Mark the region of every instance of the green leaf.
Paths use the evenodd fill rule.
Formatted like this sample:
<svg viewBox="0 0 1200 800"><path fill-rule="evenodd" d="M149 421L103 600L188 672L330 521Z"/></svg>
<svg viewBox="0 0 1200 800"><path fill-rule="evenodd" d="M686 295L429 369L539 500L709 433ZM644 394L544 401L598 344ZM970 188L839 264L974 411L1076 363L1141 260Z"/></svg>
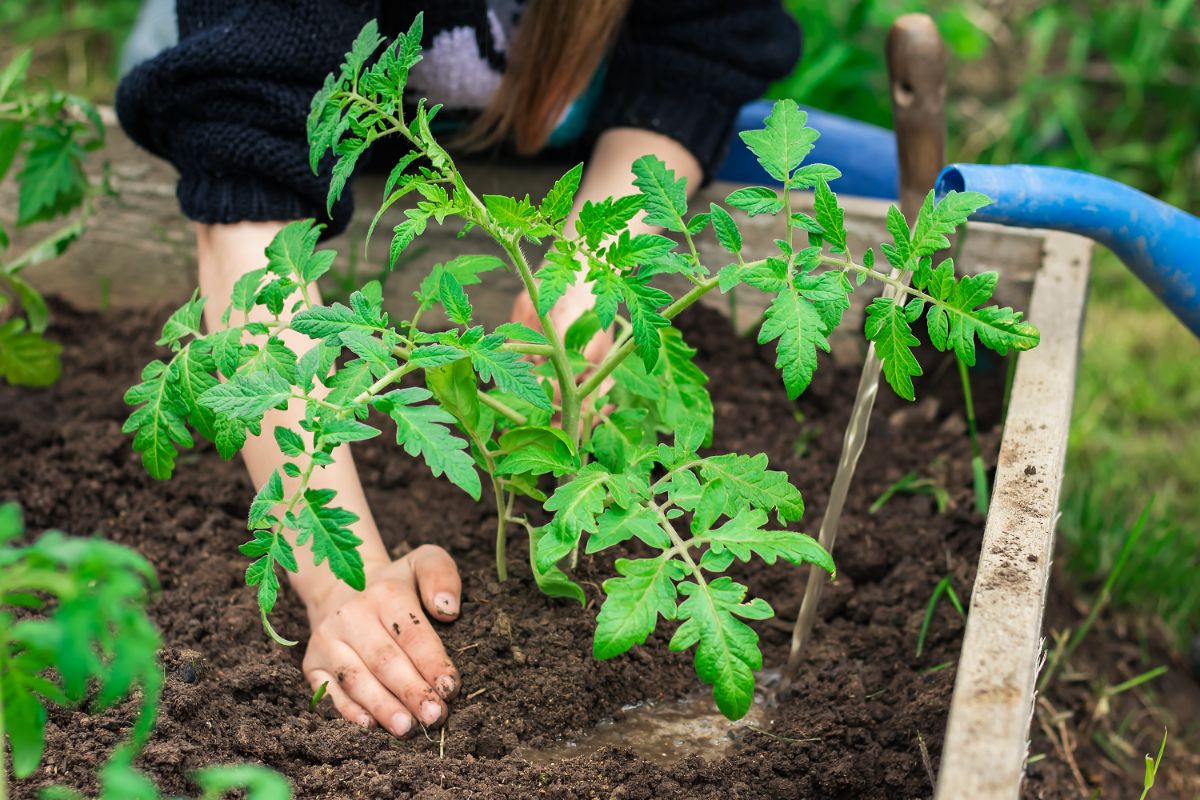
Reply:
<svg viewBox="0 0 1200 800"><path fill-rule="evenodd" d="M160 338L156 341L156 345L161 346L168 345L174 350L178 350L180 346L180 340L186 336L201 337L200 325L203 309L207 299L199 295L199 290L195 290L189 301L172 313L164 325Z"/></svg>
<svg viewBox="0 0 1200 800"><path fill-rule="evenodd" d="M523 474L538 475L549 473L560 476L577 472L580 467L579 458L574 454L572 442L561 430L538 426L527 426L513 429L504 433L500 438L499 443L505 454L496 465L496 474L501 475Z"/></svg>
<svg viewBox="0 0 1200 800"><path fill-rule="evenodd" d="M725 209L715 203L710 204L712 224L719 244L726 250L735 255L741 252L743 245L742 237L736 223Z"/></svg>
<svg viewBox="0 0 1200 800"><path fill-rule="evenodd" d="M683 218L687 212L686 178L676 178L674 171L667 168L663 161L652 155L645 155L635 161L631 167L635 177L634 184L641 192L646 224L677 232L684 232L687 228Z"/></svg>
<svg viewBox="0 0 1200 800"><path fill-rule="evenodd" d="M333 490L307 489L304 493L304 502L297 516L297 521L300 533L296 540L299 547L311 542L314 566L318 566L327 559L331 572L348 585L360 591L365 588L365 578L362 559L357 547L363 542L348 529L360 518L346 509L328 506L336 494Z"/></svg>
<svg viewBox="0 0 1200 800"><path fill-rule="evenodd" d="M600 202L586 201L582 207L576 223L577 232L584 237L590 248L598 247L601 241L608 236L624 230L630 221L642 207L644 197L640 194L615 198L606 198Z"/></svg>
<svg viewBox="0 0 1200 800"><path fill-rule="evenodd" d="M82 200L88 183L82 165L84 149L69 127L37 125L26 134L30 144L25 154L23 167L18 177L18 207L17 224L22 226L60 216L77 207Z"/></svg>
<svg viewBox="0 0 1200 800"><path fill-rule="evenodd" d="M816 163L801 167L793 174L790 185L794 189L805 189L814 187L819 182L829 183L841 177L842 173L837 168L826 164Z"/></svg>
<svg viewBox="0 0 1200 800"><path fill-rule="evenodd" d="M607 248L607 257L612 265L619 268L631 268L660 259L675 248L675 242L658 234L639 234L632 237L627 230L622 232L617 240Z"/></svg>
<svg viewBox="0 0 1200 800"><path fill-rule="evenodd" d="M289 278L298 285L305 285L315 281L328 271L335 256L333 251L314 252L322 227L317 225L312 218L288 223L276 235L266 249L269 271L281 277Z"/></svg>
<svg viewBox="0 0 1200 800"><path fill-rule="evenodd" d="M586 554L592 554L635 537L652 547L663 549L671 547L670 538L660 525L657 515L650 508L636 504L632 509L625 509L615 506L607 509L598 517L599 531L588 538L585 550Z"/></svg>
<svg viewBox="0 0 1200 800"><path fill-rule="evenodd" d="M608 494L611 475L600 465L593 462L584 467L573 480L560 485L545 503L544 508L555 515L545 534L539 541L537 567L545 571L574 548L583 532L595 532L598 528L597 515L603 511Z"/></svg>
<svg viewBox="0 0 1200 800"><path fill-rule="evenodd" d="M218 384L217 378L212 374L216 367L208 342L203 339L192 342L175 357L169 366L166 378L168 391L175 403L184 413L189 423L204 437L210 440L216 439L216 422L212 411L199 402L199 398L205 392Z"/></svg>
<svg viewBox="0 0 1200 800"><path fill-rule="evenodd" d="M587 599L582 588L568 577L561 569L553 565L543 569L539 568L538 548L539 536L532 530L530 536L530 558L531 570L540 590L547 596L566 599L574 599L582 606L586 605Z"/></svg>
<svg viewBox="0 0 1200 800"><path fill-rule="evenodd" d="M786 99L776 101L763 129L740 132L739 136L756 156L763 168L776 180L787 183L792 172L800 165L811 150L819 135L817 131L805 126L807 116L793 100Z"/></svg>
<svg viewBox="0 0 1200 800"><path fill-rule="evenodd" d="M468 353L472 365L482 381L491 381L499 389L546 411L552 410L550 401L533 372L533 365L514 352L499 349L505 338L497 334L490 334L469 348Z"/></svg>
<svg viewBox="0 0 1200 800"><path fill-rule="evenodd" d="M207 767L197 771L194 775L196 782L204 792L206 797L219 798L236 789L244 789L247 800L289 800L292 795L291 786L284 776L266 767L250 764Z"/></svg>
<svg viewBox="0 0 1200 800"><path fill-rule="evenodd" d="M733 192L726 198L726 202L729 206L744 211L751 217L763 214L776 214L784 209L785 203L780 197L776 190L764 187L743 187Z"/></svg>
<svg viewBox="0 0 1200 800"><path fill-rule="evenodd" d="M876 352L880 357L885 378L899 396L912 401L915 397L912 378L923 373L911 349L921 342L912 334L911 326L904 309L891 298L881 297L876 299L867 307L864 328L866 338L874 343Z"/></svg>
<svg viewBox="0 0 1200 800"><path fill-rule="evenodd" d="M606 598L597 617L593 646L594 657L599 660L606 660L625 652L635 645L643 643L656 626L659 615L668 620L676 618L676 589L673 579L678 580L686 570L679 562L661 556L657 558L636 560L618 559L614 566L621 577L608 578L603 585Z"/></svg>
<svg viewBox="0 0 1200 800"><path fill-rule="evenodd" d="M450 273L443 273L440 285L440 298L447 315L451 322L460 325L470 325L473 314L473 309L465 292L457 280Z"/></svg>
<svg viewBox="0 0 1200 800"><path fill-rule="evenodd" d="M727 551L743 562L749 562L751 555L757 555L767 564L774 564L779 557L793 564L812 563L834 575L834 564L831 556L811 536L786 530L763 530L768 520L767 512L759 509L748 509L738 514L720 527L708 531L698 538L708 541L713 551L718 554Z"/></svg>
<svg viewBox="0 0 1200 800"><path fill-rule="evenodd" d="M677 609L677 618L684 620L669 644L672 650L683 650L697 644L694 662L697 673L704 683L712 685L714 698L718 707L726 717L736 720L746 715L752 701L755 681L753 672L763 666L757 633L738 618L762 619L774 616L770 606L760 599L743 604L747 588L722 575L703 586L686 580L676 587L686 597Z"/></svg>
<svg viewBox="0 0 1200 800"><path fill-rule="evenodd" d="M540 213L552 224L556 225L569 214L580 183L584 165L579 163L556 181L543 200L539 208Z"/></svg>
<svg viewBox="0 0 1200 800"><path fill-rule="evenodd" d="M227 382L210 388L199 397L200 404L222 415L245 421L258 421L268 411L285 403L291 397L291 386L277 373L270 371L239 374Z"/></svg>
<svg viewBox="0 0 1200 800"><path fill-rule="evenodd" d="M918 256L931 255L950 246L948 237L978 209L990 204L991 200L985 195L975 192L949 192L935 205L932 190L923 203L914 226L912 236L912 250Z"/></svg>
<svg viewBox="0 0 1200 800"><path fill-rule="evenodd" d="M467 357L467 353L463 350L451 345L437 344L421 345L412 351L407 362L421 368L428 369L448 364Z"/></svg>
<svg viewBox="0 0 1200 800"><path fill-rule="evenodd" d="M667 292L636 280L626 280L624 284L624 295L629 310L636 352L648 371L653 369L658 359L662 341L658 331L669 326L670 322L659 313L658 309L670 303L673 298Z"/></svg>
<svg viewBox="0 0 1200 800"><path fill-rule="evenodd" d="M538 281L538 295L537 310L540 316L548 314L555 304L575 281L580 265L573 251L567 251L559 248L560 243L556 243L546 255L545 261L536 274Z"/></svg>
<svg viewBox="0 0 1200 800"><path fill-rule="evenodd" d="M60 356L62 349L61 345L45 338L41 334L24 330L23 320L14 319L0 326L0 376L14 386L43 387L52 385L58 380L62 368Z"/></svg>
<svg viewBox="0 0 1200 800"><path fill-rule="evenodd" d="M796 399L808 386L817 367L817 348L829 352L826 328L821 315L815 306L800 295L795 289L785 288L774 299L764 315L764 320L758 335L758 343L764 344L778 339L776 365L781 371L789 399Z"/></svg>
<svg viewBox="0 0 1200 800"><path fill-rule="evenodd" d="M824 180L819 180L816 184L814 191L814 212L817 223L821 226L825 240L829 243L831 250L836 253L845 253L847 246L847 233L844 226L844 214L837 202L836 197Z"/></svg>
<svg viewBox="0 0 1200 800"><path fill-rule="evenodd" d="M428 308L440 299L440 287L443 274L449 274L463 287L482 283L481 274L506 266L499 257L484 255L463 255L443 264L436 264L431 271L421 282L416 297L422 308Z"/></svg>
<svg viewBox="0 0 1200 800"><path fill-rule="evenodd" d="M502 227L518 232L531 238L548 234L550 230L541 220L538 210L531 205L528 196L520 200L504 195L482 195L482 201L495 222Z"/></svg>
<svg viewBox="0 0 1200 800"><path fill-rule="evenodd" d="M433 396L430 391L420 388L405 388L377 397L374 402L375 407L392 417L397 427L397 441L409 455L422 457L435 477L445 474L450 481L461 488L477 501L481 495L481 485L474 461L467 448L467 442L451 433L448 425L455 421L452 415L435 404L418 405Z"/></svg>
<svg viewBox="0 0 1200 800"><path fill-rule="evenodd" d="M341 418L333 417L328 419L320 419L315 426L315 431L317 439L321 448L357 441L367 440L380 434L379 430L367 424L351 418Z"/></svg>
<svg viewBox="0 0 1200 800"><path fill-rule="evenodd" d="M346 330L341 335L341 340L345 346L366 363L375 377L380 378L398 367L398 363L392 354L391 348L380 339L361 330Z"/></svg>
<svg viewBox="0 0 1200 800"><path fill-rule="evenodd" d="M123 433L135 433L133 449L141 454L144 467L152 477L162 480L170 477L180 447L193 447L193 440L185 424L186 409L182 408L167 386L167 365L156 359L146 366L141 375L142 382L130 388L124 396L124 402L137 407L122 426Z"/></svg>
<svg viewBox="0 0 1200 800"><path fill-rule="evenodd" d="M727 516L733 516L741 507L748 506L766 511L775 510L780 521L784 523L801 519L804 513L804 504L800 491L793 486L785 472L768 469L768 460L765 454L751 456L735 454L725 454L706 458L698 466L700 473L706 481L720 480L728 494L731 505L727 511Z"/></svg>

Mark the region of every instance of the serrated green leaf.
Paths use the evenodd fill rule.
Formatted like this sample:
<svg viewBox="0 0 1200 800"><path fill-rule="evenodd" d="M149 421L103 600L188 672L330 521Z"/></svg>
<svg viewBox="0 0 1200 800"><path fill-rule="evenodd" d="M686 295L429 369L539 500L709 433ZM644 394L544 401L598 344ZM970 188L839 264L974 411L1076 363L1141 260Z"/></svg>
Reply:
<svg viewBox="0 0 1200 800"><path fill-rule="evenodd" d="M913 400L915 396L912 378L923 373L911 349L919 345L919 341L913 334L904 309L891 298L879 297L867 307L864 328L866 338L874 343L876 352L882 362L882 368L886 379L896 393L904 399Z"/></svg>
<svg viewBox="0 0 1200 800"><path fill-rule="evenodd" d="M640 191L647 224L682 233L687 228L684 218L687 212L686 178L676 178L675 172L667 168L662 160L652 155L645 155L635 161L631 167L635 177L634 184Z"/></svg>
<svg viewBox="0 0 1200 800"><path fill-rule="evenodd" d="M703 459L698 468L705 481L720 480L728 493L731 505L726 514L732 517L742 505L767 511L775 510L780 521L784 523L801 519L804 513L804 505L801 493L790 482L787 473L768 469L768 457L764 454L753 455L726 454Z"/></svg>
<svg viewBox="0 0 1200 800"><path fill-rule="evenodd" d="M564 251L555 246L547 253L545 262L537 272L538 286L538 295L537 310L540 315L547 315L555 304L575 281L580 264L572 251Z"/></svg>
<svg viewBox="0 0 1200 800"><path fill-rule="evenodd" d="M744 211L751 217L763 214L776 214L784 209L785 204L776 190L764 187L744 187L734 191L726 198L726 202L729 206Z"/></svg>
<svg viewBox="0 0 1200 800"><path fill-rule="evenodd" d="M460 325L470 325L473 315L473 308L464 290L457 280L447 272L443 272L441 279L439 293L441 302L450 321Z"/></svg>
<svg viewBox="0 0 1200 800"><path fill-rule="evenodd" d="M360 518L346 509L328 506L336 494L333 490L307 489L304 493L304 501L296 518L300 533L297 539L297 545L311 544L314 567L327 560L332 573L348 585L361 591L365 588L365 578L362 559L357 547L363 542L348 528Z"/></svg>
<svg viewBox="0 0 1200 800"><path fill-rule="evenodd" d="M754 672L763 665L756 632L737 618L762 619L774 616L770 606L760 599L744 604L746 588L723 575L703 585L688 581L681 582L677 588L685 598L678 608L677 617L684 621L670 643L671 650L684 650L695 644L697 648L694 659L695 668L702 681L713 686L713 695L719 709L730 719L741 719L750 708L755 684Z"/></svg>
<svg viewBox="0 0 1200 800"><path fill-rule="evenodd" d="M743 245L742 236L735 222L725 209L713 202L710 206L712 223L717 240L722 247L731 253L736 255L741 252Z"/></svg>
<svg viewBox="0 0 1200 800"><path fill-rule="evenodd" d="M949 192L935 205L932 191L926 197L914 226L912 234L912 250L918 256L931 255L950 246L948 237L978 209L990 204L991 200L985 195L975 192Z"/></svg>
<svg viewBox="0 0 1200 800"><path fill-rule="evenodd" d="M491 381L499 389L546 411L551 411L550 401L533 372L533 365L515 352L499 349L505 339L497 334L490 334L468 348L468 354L472 365L482 381Z"/></svg>
<svg viewBox="0 0 1200 800"><path fill-rule="evenodd" d="M390 392L375 399L375 407L392 417L397 427L397 441L409 455L422 457L435 477L445 474L447 478L478 501L481 494L480 480L465 440L453 435L448 426L456 420L450 413L433 404L419 405L433 396L430 391L420 388L407 388Z"/></svg>
<svg viewBox="0 0 1200 800"><path fill-rule="evenodd" d="M557 180L548 192L539 207L540 212L551 224L556 225L569 214L573 204L574 198L579 187L584 165L579 163Z"/></svg>
<svg viewBox="0 0 1200 800"><path fill-rule="evenodd" d="M758 336L758 342L763 345L778 339L776 365L781 371L789 399L796 399L808 386L817 367L817 349L828 352L830 348L823 319L816 307L801 296L795 289L785 288L776 297L766 311Z"/></svg>
<svg viewBox="0 0 1200 800"><path fill-rule="evenodd" d="M763 530L768 521L768 514L760 509L746 509L719 527L709 530L698 538L708 541L713 551L719 554L726 550L743 562L749 562L751 555L756 555L768 564L773 564L780 558L793 564L813 563L833 575L834 564L831 556L811 536L786 530Z"/></svg>
<svg viewBox="0 0 1200 800"><path fill-rule="evenodd" d="M658 331L669 326L670 322L659 313L658 309L670 303L672 299L671 295L664 291L635 280L624 281L625 300L629 310L635 345L635 351L648 371L653 369L658 359L662 341Z"/></svg>
<svg viewBox="0 0 1200 800"><path fill-rule="evenodd" d="M825 241L829 243L831 250L836 253L845 253L847 246L847 234L844 224L844 214L837 202L836 197L824 180L818 180L814 189L814 213L817 223L821 226Z"/></svg>
<svg viewBox="0 0 1200 800"><path fill-rule="evenodd" d="M38 333L24 330L23 320L15 319L0 326L0 377L14 386L43 387L52 385L59 379L62 367L60 357L62 346Z"/></svg>
<svg viewBox="0 0 1200 800"><path fill-rule="evenodd" d="M137 407L122 426L123 433L135 433L133 449L141 454L144 467L152 477L162 480L170 477L179 448L192 448L193 440L185 424L186 409L181 408L167 387L167 365L157 359L145 367L141 376L142 382L130 388L123 397L126 403Z"/></svg>
<svg viewBox="0 0 1200 800"><path fill-rule="evenodd" d="M759 163L772 177L787 184L792 172L800 165L811 150L819 135L816 130L806 127L806 112L800 111L794 100L784 99L775 102L771 112L765 120L763 129L744 131L738 135L756 156Z"/></svg>
<svg viewBox="0 0 1200 800"><path fill-rule="evenodd" d="M263 371L250 374L239 374L227 382L210 388L199 397L199 403L220 415L236 418L245 421L258 421L268 411L286 402L291 397L291 387L279 374L269 371Z"/></svg>
<svg viewBox="0 0 1200 800"><path fill-rule="evenodd" d="M576 230L592 248L598 247L602 240L625 229L630 221L642 207L643 196L639 194L615 198L606 198L600 202L586 201L581 209L576 224Z"/></svg>
<svg viewBox="0 0 1200 800"><path fill-rule="evenodd" d="M597 532L589 536L585 549L586 554L592 554L635 537L651 547L666 549L671 546L670 538L660 525L656 514L646 506L636 505L630 509L615 507L608 508L598 518L599 528Z"/></svg>
<svg viewBox="0 0 1200 800"><path fill-rule="evenodd" d="M602 586L607 597L597 617L593 646L594 657L599 660L608 659L625 652L635 645L643 643L656 626L659 615L668 620L675 618L677 593L674 581L681 577L683 566L676 561L661 557L635 560L618 559L614 566L621 577L607 579Z"/></svg>

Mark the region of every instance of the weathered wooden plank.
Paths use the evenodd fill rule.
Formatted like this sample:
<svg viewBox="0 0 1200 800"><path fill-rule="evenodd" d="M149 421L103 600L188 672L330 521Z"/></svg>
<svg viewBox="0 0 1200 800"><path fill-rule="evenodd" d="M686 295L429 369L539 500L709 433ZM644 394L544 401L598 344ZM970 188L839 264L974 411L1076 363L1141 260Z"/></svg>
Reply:
<svg viewBox="0 0 1200 800"><path fill-rule="evenodd" d="M958 669L936 793L937 800L1008 800L1018 797L1022 780L1042 641L1041 631L1067 443L1091 249L1090 241L1066 234L1046 233L1042 267L1035 282L1029 317L1042 331L1041 346L1021 355L1013 385L1009 410Z"/></svg>

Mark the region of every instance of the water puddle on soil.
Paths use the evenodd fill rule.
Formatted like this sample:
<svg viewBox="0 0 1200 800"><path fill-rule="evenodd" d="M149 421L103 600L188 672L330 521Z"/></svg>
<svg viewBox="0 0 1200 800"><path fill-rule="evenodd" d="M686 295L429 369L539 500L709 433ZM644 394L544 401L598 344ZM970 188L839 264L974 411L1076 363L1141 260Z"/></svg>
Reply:
<svg viewBox="0 0 1200 800"><path fill-rule="evenodd" d="M518 749L515 754L539 766L567 759L587 757L607 746L632 748L642 759L662 765L670 765L692 755L714 760L727 756L737 748L744 737L770 731L774 720L761 689L765 681L760 680L760 688L748 713L741 720L729 721L717 708L710 692L656 704L637 704L623 709L623 719L602 721L589 733L574 739L559 741L547 747Z"/></svg>

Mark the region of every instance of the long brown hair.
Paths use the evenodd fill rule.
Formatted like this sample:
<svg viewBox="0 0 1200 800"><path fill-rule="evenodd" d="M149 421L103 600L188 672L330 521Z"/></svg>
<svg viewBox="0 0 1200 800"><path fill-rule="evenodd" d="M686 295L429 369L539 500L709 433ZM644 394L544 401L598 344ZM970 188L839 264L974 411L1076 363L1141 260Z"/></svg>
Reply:
<svg viewBox="0 0 1200 800"><path fill-rule="evenodd" d="M533 154L544 146L555 125L570 103L585 89L620 27L631 0L530 0L515 33L503 79L491 103L458 139L457 145L472 150L484 149L511 137L519 154Z"/></svg>

